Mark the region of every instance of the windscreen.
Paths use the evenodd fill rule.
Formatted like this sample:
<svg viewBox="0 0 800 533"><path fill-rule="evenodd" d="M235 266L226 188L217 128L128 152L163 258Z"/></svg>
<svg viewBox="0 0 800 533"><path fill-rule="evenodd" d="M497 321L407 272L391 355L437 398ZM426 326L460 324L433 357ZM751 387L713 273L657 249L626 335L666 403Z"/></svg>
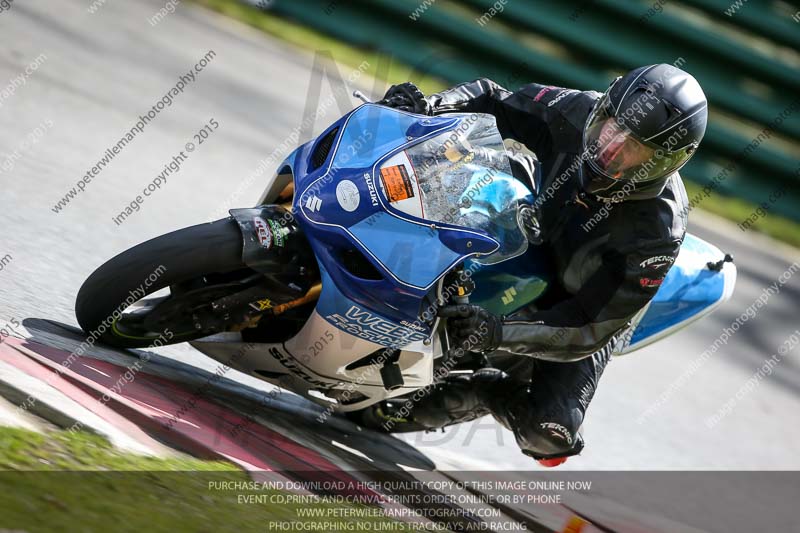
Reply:
<svg viewBox="0 0 800 533"><path fill-rule="evenodd" d="M393 183L399 181L397 160L381 167L382 181L390 201L402 209L401 203L418 206L420 212L414 213L428 220L461 226L484 231L501 243L496 253L476 260L485 263L496 263L524 253L528 244L517 222L517 209L519 202L532 194L524 185L512 177L510 165L504 146L493 117L481 114L466 115L456 128L405 150L415 182L412 192L419 191L419 201L414 205L406 199L408 195L393 195L393 191L404 190Z"/></svg>

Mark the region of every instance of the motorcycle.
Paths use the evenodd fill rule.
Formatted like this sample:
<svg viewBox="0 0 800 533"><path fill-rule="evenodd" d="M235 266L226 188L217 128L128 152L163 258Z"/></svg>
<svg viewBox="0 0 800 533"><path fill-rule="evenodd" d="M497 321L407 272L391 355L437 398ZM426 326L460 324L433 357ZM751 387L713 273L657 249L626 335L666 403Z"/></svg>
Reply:
<svg viewBox="0 0 800 533"><path fill-rule="evenodd" d="M503 142L492 115L455 113L432 117L417 115L365 102L329 126L320 136L296 148L279 166L255 207L231 209L227 218L169 233L131 248L102 265L85 282L77 295L76 314L81 327L112 346L128 348L185 342L219 362L304 397L335 412L357 415L430 386L449 372L470 371L488 365L501 367L526 358L484 355L456 350L449 341L445 321L436 316L442 304L471 302L501 316L535 304L555 278L539 248L529 244L518 219L521 206L535 203L535 193L513 177ZM651 302L636 316L614 351L620 356L668 336L714 310L732 295L737 269L716 247L688 233L679 255Z"/></svg>

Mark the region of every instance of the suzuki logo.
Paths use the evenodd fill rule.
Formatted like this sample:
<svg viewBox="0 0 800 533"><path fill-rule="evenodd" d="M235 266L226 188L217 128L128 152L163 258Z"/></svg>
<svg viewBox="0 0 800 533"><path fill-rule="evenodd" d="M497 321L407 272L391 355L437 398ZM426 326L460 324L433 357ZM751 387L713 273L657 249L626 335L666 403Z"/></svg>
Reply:
<svg viewBox="0 0 800 533"><path fill-rule="evenodd" d="M504 305L508 305L513 302L514 299L517 294L517 293L514 287L509 288L511 289L507 289L501 299Z"/></svg>
<svg viewBox="0 0 800 533"><path fill-rule="evenodd" d="M321 207L322 201L319 197L313 195L308 197L305 203L305 206L312 211L315 212L319 211L320 207Z"/></svg>

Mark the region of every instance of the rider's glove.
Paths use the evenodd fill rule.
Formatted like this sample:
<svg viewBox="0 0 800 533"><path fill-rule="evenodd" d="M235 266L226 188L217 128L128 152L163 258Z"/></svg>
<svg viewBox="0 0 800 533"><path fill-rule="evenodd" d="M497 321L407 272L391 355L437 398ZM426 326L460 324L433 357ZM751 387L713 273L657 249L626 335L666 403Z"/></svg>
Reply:
<svg viewBox="0 0 800 533"><path fill-rule="evenodd" d="M539 216L536 209L528 205L522 204L517 209L517 220L526 238L531 244L538 245L542 244L543 238L539 221Z"/></svg>
<svg viewBox="0 0 800 533"><path fill-rule="evenodd" d="M430 115L432 110L430 103L425 98L423 94L417 86L410 82L406 82L401 84L391 86L382 99L377 103L379 104L409 112L426 115Z"/></svg>
<svg viewBox="0 0 800 533"><path fill-rule="evenodd" d="M453 345L468 351L487 352L496 350L502 341L502 323L500 318L479 306L463 304L442 307L437 314L441 317L449 318L448 329Z"/></svg>

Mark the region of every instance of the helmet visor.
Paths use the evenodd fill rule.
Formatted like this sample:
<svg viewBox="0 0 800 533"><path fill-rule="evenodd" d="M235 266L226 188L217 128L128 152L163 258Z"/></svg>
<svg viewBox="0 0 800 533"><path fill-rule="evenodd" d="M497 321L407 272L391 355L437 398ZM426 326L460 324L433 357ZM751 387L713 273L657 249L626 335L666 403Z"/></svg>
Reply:
<svg viewBox="0 0 800 533"><path fill-rule="evenodd" d="M638 183L660 179L676 171L687 161L693 149L693 144L675 152L640 139L610 112L606 97L601 101L589 117L584 134L584 146L587 163L596 174L617 181Z"/></svg>

